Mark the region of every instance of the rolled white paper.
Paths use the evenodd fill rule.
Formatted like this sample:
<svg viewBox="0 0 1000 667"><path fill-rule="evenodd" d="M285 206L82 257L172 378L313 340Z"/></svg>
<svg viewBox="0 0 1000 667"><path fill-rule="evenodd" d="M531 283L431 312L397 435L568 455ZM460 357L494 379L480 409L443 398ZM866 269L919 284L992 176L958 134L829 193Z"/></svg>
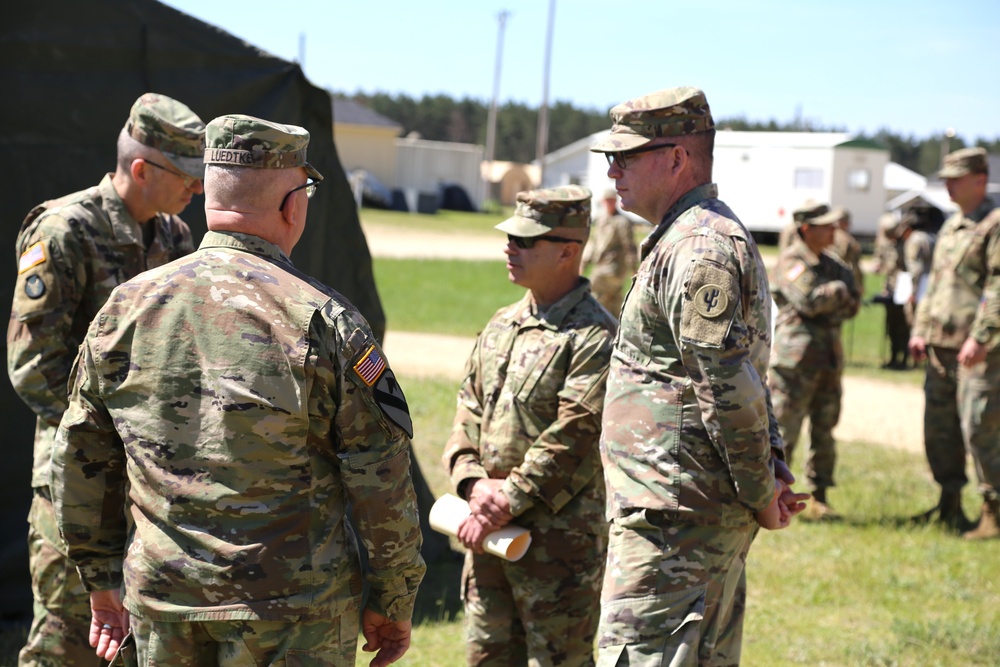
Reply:
<svg viewBox="0 0 1000 667"><path fill-rule="evenodd" d="M531 536L528 530L520 527L508 525L486 536L483 543L484 551L513 562L519 560L526 552L531 542ZM467 502L451 494L445 494L435 502L430 511L429 521L433 530L455 537L460 525L471 512Z"/></svg>

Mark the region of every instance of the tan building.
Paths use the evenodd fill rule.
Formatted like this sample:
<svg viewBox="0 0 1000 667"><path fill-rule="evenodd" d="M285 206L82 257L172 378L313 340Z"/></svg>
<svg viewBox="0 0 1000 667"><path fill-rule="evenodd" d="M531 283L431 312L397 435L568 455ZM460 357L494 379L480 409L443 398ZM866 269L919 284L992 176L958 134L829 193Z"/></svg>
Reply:
<svg viewBox="0 0 1000 667"><path fill-rule="evenodd" d="M402 128L399 124L350 99L333 97L334 139L341 165L348 174L355 169L364 169L388 187L393 187L397 182L396 174L397 162L396 140Z"/></svg>

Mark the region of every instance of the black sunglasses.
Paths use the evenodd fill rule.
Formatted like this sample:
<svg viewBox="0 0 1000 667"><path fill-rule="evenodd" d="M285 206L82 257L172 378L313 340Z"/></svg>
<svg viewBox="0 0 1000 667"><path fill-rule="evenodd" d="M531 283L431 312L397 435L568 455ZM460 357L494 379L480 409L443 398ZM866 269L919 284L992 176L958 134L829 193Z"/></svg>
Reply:
<svg viewBox="0 0 1000 667"><path fill-rule="evenodd" d="M627 151L611 152L604 153L608 162L609 168L612 164L616 164L621 170L625 170L627 166L627 158L631 156L646 152L667 148L675 147L678 144L668 143L664 144L650 145Z"/></svg>
<svg viewBox="0 0 1000 667"><path fill-rule="evenodd" d="M531 237L524 237L507 234L508 241L514 243L519 249L531 249L537 242L542 240L546 241L562 243L576 243L583 244L581 240L562 237L551 235L546 235Z"/></svg>
<svg viewBox="0 0 1000 667"><path fill-rule="evenodd" d="M308 180L305 184L296 187L289 191L284 197L278 210L282 212L290 195L298 190L305 189L308 200L311 199L314 195L318 186L321 181Z"/></svg>

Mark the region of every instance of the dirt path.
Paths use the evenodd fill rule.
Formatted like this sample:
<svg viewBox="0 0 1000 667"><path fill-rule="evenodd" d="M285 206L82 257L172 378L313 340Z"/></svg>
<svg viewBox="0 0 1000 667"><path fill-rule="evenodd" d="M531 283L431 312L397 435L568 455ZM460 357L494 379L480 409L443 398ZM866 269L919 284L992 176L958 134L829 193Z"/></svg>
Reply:
<svg viewBox="0 0 1000 667"><path fill-rule="evenodd" d="M844 380L844 396L840 423L834 434L838 439L869 442L923 453L922 436L923 392L919 387L847 375ZM450 234L370 226L364 229L373 256L390 257L479 259L503 259L504 238L500 235ZM400 372L412 375L441 377L457 381L462 378L465 360L474 343L471 338L389 330L386 336L386 352L394 368Z"/></svg>
<svg viewBox="0 0 1000 667"><path fill-rule="evenodd" d="M844 379L844 395L840 422L834 435L839 440L868 442L923 453L922 434L923 394L919 387L848 375ZM385 349L394 369L400 373L425 377L440 377L458 382L462 379L465 360L473 345L473 338L408 332L390 331L386 334Z"/></svg>

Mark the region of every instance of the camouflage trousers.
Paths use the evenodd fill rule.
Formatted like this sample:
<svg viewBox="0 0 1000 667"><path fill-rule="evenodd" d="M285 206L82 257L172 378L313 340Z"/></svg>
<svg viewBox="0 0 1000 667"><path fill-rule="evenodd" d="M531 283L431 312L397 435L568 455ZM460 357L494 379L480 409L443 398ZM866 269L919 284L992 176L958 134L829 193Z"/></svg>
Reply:
<svg viewBox="0 0 1000 667"><path fill-rule="evenodd" d="M623 292L624 278L613 275L594 272L591 276L591 290L594 296L601 304L607 310L615 317L619 317L624 298Z"/></svg>
<svg viewBox="0 0 1000 667"><path fill-rule="evenodd" d="M532 544L520 561L510 562L489 554L467 553L463 573L463 597L466 615L467 663L471 665L548 667L557 665L565 667L593 665L594 640L597 624L597 614L606 548L606 536L579 532L532 528Z"/></svg>
<svg viewBox="0 0 1000 667"><path fill-rule="evenodd" d="M132 616L131 623L138 665L145 667L189 666L198 667L243 667L250 665L277 667L355 667L359 628L358 614L353 611L331 619L298 622L225 620L190 622L167 622Z"/></svg>
<svg viewBox="0 0 1000 667"><path fill-rule="evenodd" d="M89 634L91 619L89 596L74 566L67 556L65 546L58 532L54 510L47 488L35 490L29 517L28 548L33 597L33 619L26 644L19 653L18 663L19 667L94 667L104 663L89 644Z"/></svg>
<svg viewBox="0 0 1000 667"><path fill-rule="evenodd" d="M835 442L833 436L833 430L839 421L842 395L842 370L834 368L822 369L808 369L775 367L768 370L768 379L772 397L774 415L779 425L781 434L785 444L785 458L790 467L799 440L804 418L808 416L810 420L810 451L805 466L808 487L810 491L835 486L834 471L836 460Z"/></svg>
<svg viewBox="0 0 1000 667"><path fill-rule="evenodd" d="M642 510L615 520L611 526L598 632L598 667L687 667L704 666L717 667L738 665L740 660L746 591L745 562L751 544L757 532L757 524L740 528L694 525L672 521L651 510Z"/></svg>
<svg viewBox="0 0 1000 667"><path fill-rule="evenodd" d="M966 452L971 453L976 469L981 491L986 496L995 497L1000 486L1000 350L992 351L985 361L971 368L962 368L957 361L957 350L929 346L925 386L924 442L928 461L936 482L946 491L959 491L966 482Z"/></svg>

